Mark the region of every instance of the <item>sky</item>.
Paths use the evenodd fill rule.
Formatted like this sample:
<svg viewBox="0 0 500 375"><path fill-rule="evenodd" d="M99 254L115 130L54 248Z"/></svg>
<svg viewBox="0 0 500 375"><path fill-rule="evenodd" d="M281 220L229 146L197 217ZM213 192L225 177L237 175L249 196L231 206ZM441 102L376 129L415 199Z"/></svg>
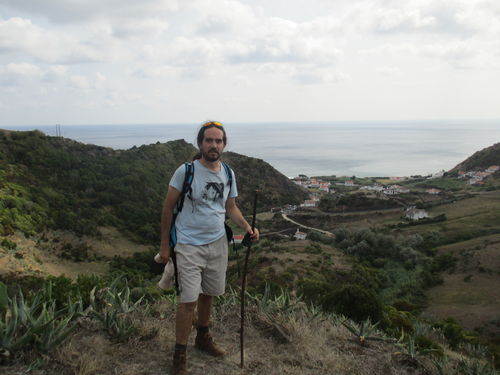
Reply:
<svg viewBox="0 0 500 375"><path fill-rule="evenodd" d="M72 124L197 123L210 119L234 122L459 119L500 119L499 91L500 83L500 0L490 0L136 0L0 0L0 125Z"/></svg>

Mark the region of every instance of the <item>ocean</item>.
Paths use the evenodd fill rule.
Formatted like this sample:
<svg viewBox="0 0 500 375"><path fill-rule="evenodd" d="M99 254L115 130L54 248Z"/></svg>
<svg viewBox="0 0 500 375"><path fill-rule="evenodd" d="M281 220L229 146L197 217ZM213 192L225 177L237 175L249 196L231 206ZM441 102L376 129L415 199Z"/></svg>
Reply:
<svg viewBox="0 0 500 375"><path fill-rule="evenodd" d="M310 176L396 176L425 175L452 168L476 152L500 141L500 120L458 121L362 121L311 122L225 123L228 139L227 150L264 160L288 177L304 174ZM199 124L151 124L117 125L60 125L62 136L81 142L119 149L123 149L160 142L182 139L194 144ZM49 135L57 135L55 126L8 126L3 128L13 130L29 130L38 129Z"/></svg>

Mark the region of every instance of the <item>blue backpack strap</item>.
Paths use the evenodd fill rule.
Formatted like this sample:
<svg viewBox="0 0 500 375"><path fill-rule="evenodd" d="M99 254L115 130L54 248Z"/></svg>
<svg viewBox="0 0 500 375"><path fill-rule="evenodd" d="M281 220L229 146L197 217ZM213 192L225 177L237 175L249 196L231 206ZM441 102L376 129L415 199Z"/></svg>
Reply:
<svg viewBox="0 0 500 375"><path fill-rule="evenodd" d="M225 170L226 174L228 178L229 192L230 195L231 191L233 180L233 174L231 169L226 163L222 162L222 164Z"/></svg>
<svg viewBox="0 0 500 375"><path fill-rule="evenodd" d="M185 162L185 173L183 185L182 189L181 194L175 208L172 220L170 231L170 244L171 248L174 248L177 242L175 223L176 218L179 212L181 212L183 207L184 201L186 194L189 196L192 190L191 186L193 181L194 175L194 166L193 162Z"/></svg>
<svg viewBox="0 0 500 375"><path fill-rule="evenodd" d="M191 194L192 190L191 186L193 181L194 175L194 163L192 162L186 162L185 165L185 173L183 185L180 198L179 199L177 203L176 208L177 213L181 212L183 207L184 201L186 194L189 196Z"/></svg>

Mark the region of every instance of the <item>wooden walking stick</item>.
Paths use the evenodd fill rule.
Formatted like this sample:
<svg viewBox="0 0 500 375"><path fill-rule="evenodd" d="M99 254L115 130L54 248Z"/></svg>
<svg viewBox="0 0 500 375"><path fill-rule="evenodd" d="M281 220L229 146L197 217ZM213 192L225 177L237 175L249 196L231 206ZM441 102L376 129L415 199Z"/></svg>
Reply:
<svg viewBox="0 0 500 375"><path fill-rule="evenodd" d="M248 241L243 270L242 276L241 297L240 301L241 305L241 315L240 338L240 360L240 367L243 368L244 366L244 328L245 306L245 292L246 282L247 268L250 251L252 242ZM258 191L256 190L254 193L254 197L253 212L252 223L251 227L253 232L255 230L256 214L257 199L257 195Z"/></svg>

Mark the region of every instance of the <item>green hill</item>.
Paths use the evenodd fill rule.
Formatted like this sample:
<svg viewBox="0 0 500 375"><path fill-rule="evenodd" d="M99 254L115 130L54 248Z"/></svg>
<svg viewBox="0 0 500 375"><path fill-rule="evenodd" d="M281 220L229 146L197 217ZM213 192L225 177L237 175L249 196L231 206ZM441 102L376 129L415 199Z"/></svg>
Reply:
<svg viewBox="0 0 500 375"><path fill-rule="evenodd" d="M457 172L461 170L467 171L485 169L493 165L500 165L500 142L493 145L482 150L476 152L471 156L456 166L448 172Z"/></svg>
<svg viewBox="0 0 500 375"><path fill-rule="evenodd" d="M39 131L20 132L0 130L0 210L1 236L19 230L28 234L42 231L46 228L71 230L79 235L97 233L96 228L103 225L114 226L133 234L137 240L148 243L158 242L160 214L169 179L176 167L192 158L197 149L183 140L145 145L125 150L118 150L80 143L69 139L47 136ZM276 205L298 204L307 194L264 161L228 152L226 159L236 172L240 194L239 203L244 212L250 208L254 189L259 189L264 192L259 201L259 209L264 210Z"/></svg>

